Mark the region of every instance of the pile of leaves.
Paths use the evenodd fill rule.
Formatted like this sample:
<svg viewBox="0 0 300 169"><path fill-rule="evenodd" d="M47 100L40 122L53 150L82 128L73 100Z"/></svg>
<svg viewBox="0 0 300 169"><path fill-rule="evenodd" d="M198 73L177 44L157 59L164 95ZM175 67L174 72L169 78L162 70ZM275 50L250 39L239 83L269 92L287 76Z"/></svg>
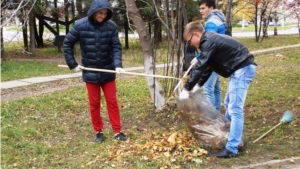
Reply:
<svg viewBox="0 0 300 169"><path fill-rule="evenodd" d="M105 158L105 163L110 163L116 160L116 164L123 165L127 164L126 159L134 156L136 157L140 157L140 160L144 160L150 162L154 160L163 167L181 165L179 164L190 162L202 163L202 157L206 155L207 151L200 148L196 141L189 132L182 130L178 131L169 133L151 132L144 133L142 138L133 140L131 140L125 144L119 144L115 146L111 146L106 150L110 152L110 156L106 159Z"/></svg>

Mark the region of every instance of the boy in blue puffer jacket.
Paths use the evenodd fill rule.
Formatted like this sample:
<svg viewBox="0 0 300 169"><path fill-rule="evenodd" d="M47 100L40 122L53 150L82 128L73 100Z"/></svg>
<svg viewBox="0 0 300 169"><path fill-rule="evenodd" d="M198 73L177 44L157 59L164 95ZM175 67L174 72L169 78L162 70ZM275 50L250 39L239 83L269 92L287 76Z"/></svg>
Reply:
<svg viewBox="0 0 300 169"><path fill-rule="evenodd" d="M88 12L88 16L76 21L73 27L66 36L63 44L65 60L70 69L73 69L75 72L79 71L84 67L100 69L114 70L118 73L125 72L122 68L122 49L120 41L119 41L117 25L110 19L112 17L113 13L109 3L107 0L94 0L92 3ZM116 74L111 73L83 70L82 75L83 80L86 84L88 95L91 119L96 135L95 141L100 143L104 141L104 136L102 132L103 124L100 113L101 95L101 88L105 97L109 117L116 139L123 141L127 141L129 139L121 132L120 113L116 95ZM81 57L82 66L77 63L74 57L74 51L73 53L74 46L79 40L80 44L82 59Z"/></svg>
<svg viewBox="0 0 300 169"><path fill-rule="evenodd" d="M199 3L200 13L203 19L204 17L206 22L204 29L205 31L210 32L215 32L221 34L226 34L226 27L225 18L223 14L218 9L214 9L216 8L215 1L213 0L201 0ZM203 89L204 94L214 106L218 111L220 111L221 103L221 91L220 86L219 75L214 72L213 72L207 82L204 84ZM200 59L201 52L199 52L197 56L190 63L195 65L198 61L199 57ZM194 90L199 90L201 86L195 86Z"/></svg>

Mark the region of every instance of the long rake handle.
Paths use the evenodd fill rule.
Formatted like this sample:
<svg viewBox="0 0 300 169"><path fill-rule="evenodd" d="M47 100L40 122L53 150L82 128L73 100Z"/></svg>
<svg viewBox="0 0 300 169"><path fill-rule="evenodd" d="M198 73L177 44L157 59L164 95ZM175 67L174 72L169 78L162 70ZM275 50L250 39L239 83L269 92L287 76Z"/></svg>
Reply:
<svg viewBox="0 0 300 169"><path fill-rule="evenodd" d="M183 76L183 79L182 77L176 86L173 91L175 92L176 90L182 82L184 77L186 76L193 67L195 64L191 64L190 66Z"/></svg>
<svg viewBox="0 0 300 169"><path fill-rule="evenodd" d="M261 139L272 131L276 128L282 124L281 122L279 123L268 131L264 134L258 138L254 141L252 142L254 143Z"/></svg>
<svg viewBox="0 0 300 169"><path fill-rule="evenodd" d="M168 76L157 75L149 74L141 73L129 72L122 72L122 74L128 74L133 75L144 76L149 77L164 78L177 79L179 79L174 77ZM99 69L91 68L84 67L81 69L86 70L95 71L102 72L117 73L116 71L112 70L103 69ZM69 67L66 65L58 65L58 67L62 67L67 68Z"/></svg>

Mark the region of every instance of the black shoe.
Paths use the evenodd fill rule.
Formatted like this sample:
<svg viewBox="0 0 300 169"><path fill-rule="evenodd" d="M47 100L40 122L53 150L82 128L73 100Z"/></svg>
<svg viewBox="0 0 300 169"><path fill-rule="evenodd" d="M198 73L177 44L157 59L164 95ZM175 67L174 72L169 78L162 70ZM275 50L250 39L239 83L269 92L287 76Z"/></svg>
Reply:
<svg viewBox="0 0 300 169"><path fill-rule="evenodd" d="M96 134L95 142L96 142L100 143L104 141L104 137L103 133L100 133L100 132Z"/></svg>
<svg viewBox="0 0 300 169"><path fill-rule="evenodd" d="M225 148L223 148L223 149L217 152L210 152L208 153L212 156L216 156L218 158L228 158L237 157L237 154L231 152Z"/></svg>
<svg viewBox="0 0 300 169"><path fill-rule="evenodd" d="M121 131L120 133L118 133L115 137L115 139L123 141L125 141L129 140L129 138L125 136Z"/></svg>

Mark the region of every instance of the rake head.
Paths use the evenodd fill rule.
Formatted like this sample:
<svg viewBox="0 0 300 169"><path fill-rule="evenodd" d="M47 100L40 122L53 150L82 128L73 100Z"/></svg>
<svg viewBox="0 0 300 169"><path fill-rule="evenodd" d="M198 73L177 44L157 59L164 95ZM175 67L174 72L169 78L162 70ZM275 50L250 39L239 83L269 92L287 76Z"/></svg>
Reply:
<svg viewBox="0 0 300 169"><path fill-rule="evenodd" d="M292 112L288 111L286 111L282 117L281 121L280 119L281 124L283 124L290 123L292 120L292 116L293 118Z"/></svg>

